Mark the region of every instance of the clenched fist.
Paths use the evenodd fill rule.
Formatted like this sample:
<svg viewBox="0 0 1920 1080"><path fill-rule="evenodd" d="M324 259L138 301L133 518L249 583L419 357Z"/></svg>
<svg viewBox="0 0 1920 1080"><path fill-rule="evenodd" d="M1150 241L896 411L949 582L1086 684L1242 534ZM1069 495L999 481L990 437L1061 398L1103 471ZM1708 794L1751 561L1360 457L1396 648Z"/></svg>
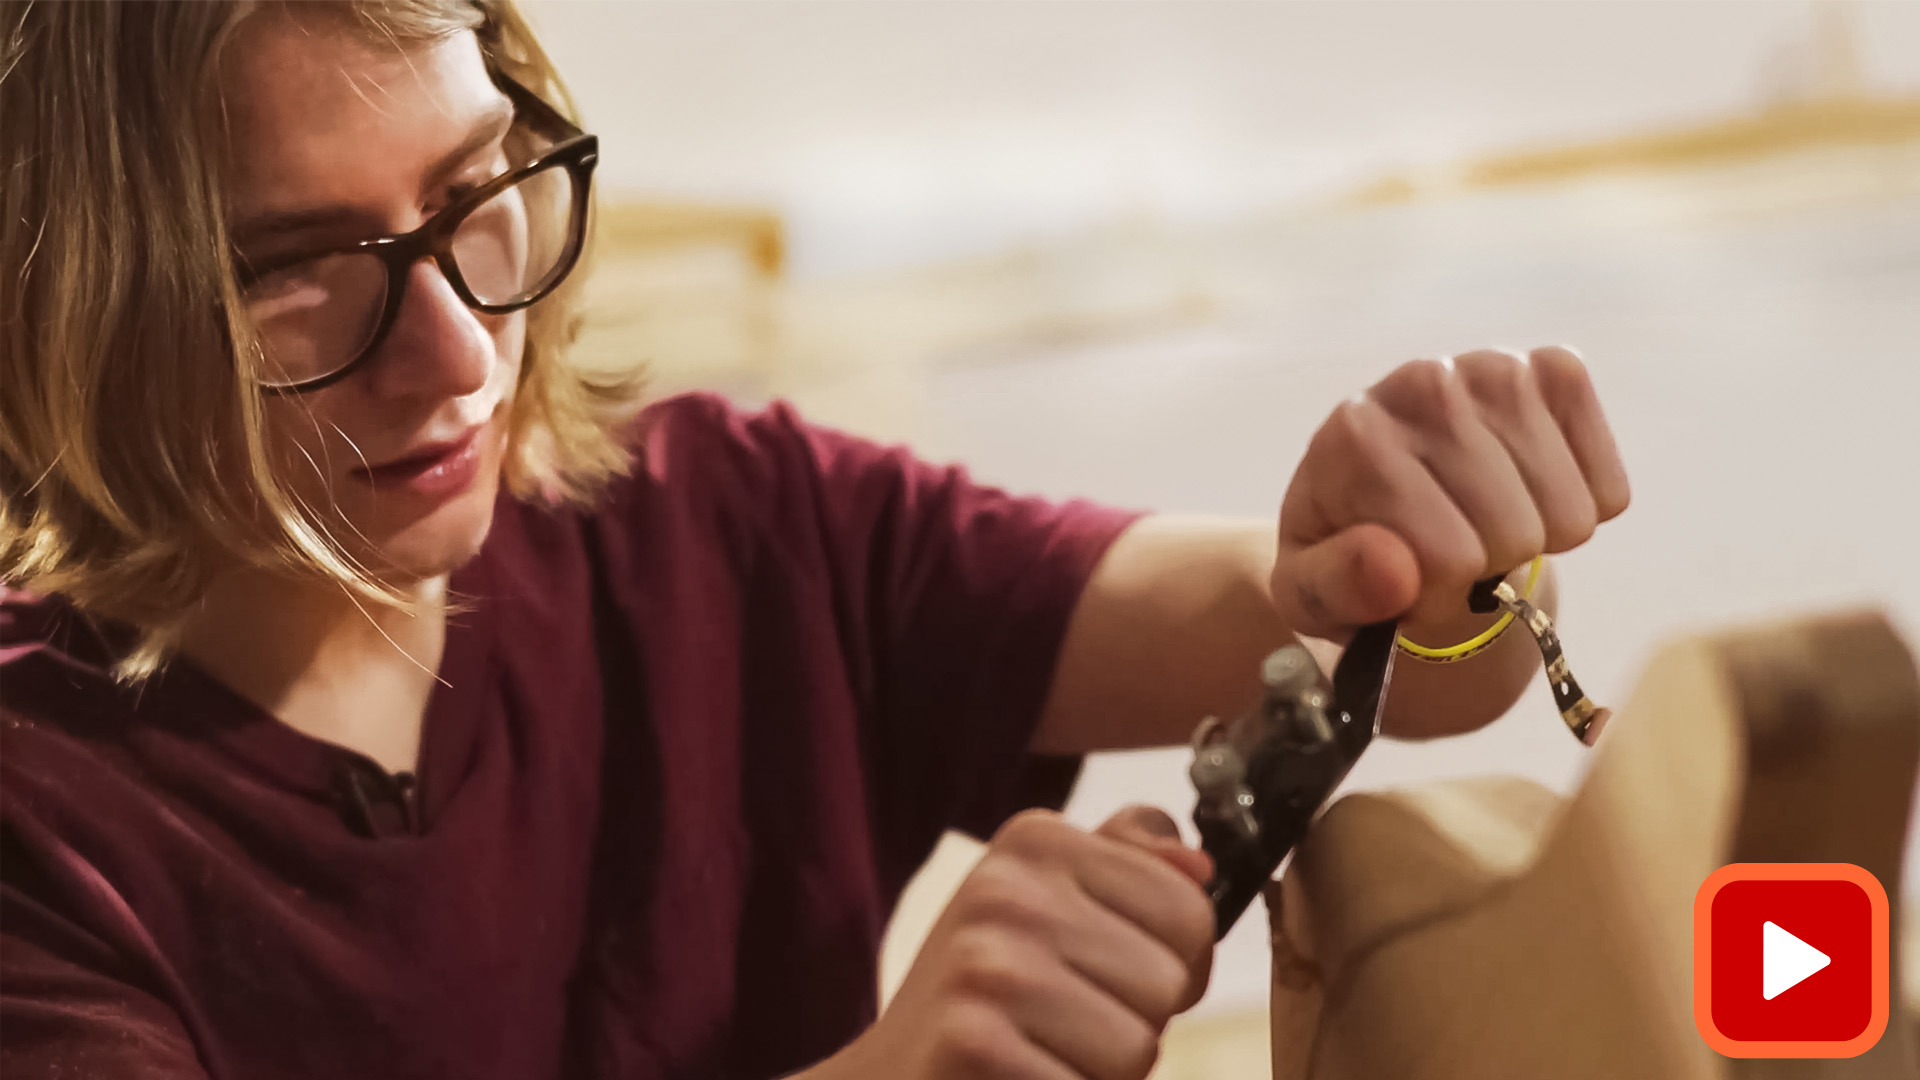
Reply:
<svg viewBox="0 0 1920 1080"><path fill-rule="evenodd" d="M1091 834L1074 828L1053 814L1035 811L1019 815L1002 828L930 933L894 1000L876 1026L808 1076L828 1080L887 1077L891 1080L1082 1080L1140 1080L1153 1067L1166 1022L1199 999L1210 971L1215 919L1202 887L1212 872L1207 856L1182 844L1173 822L1160 811L1134 807L1115 816Z"/></svg>
<svg viewBox="0 0 1920 1080"><path fill-rule="evenodd" d="M1360 625L1400 617L1413 627L1443 624L1461 614L1472 582L1521 567L1537 555L1574 549L1628 505L1629 487L1625 469L1583 362L1566 348L1540 348L1523 358L1499 351L1477 351L1445 361L1419 361L1402 366L1362 395L1342 404L1315 434L1283 500L1272 589L1273 603L1295 631L1341 641Z"/></svg>

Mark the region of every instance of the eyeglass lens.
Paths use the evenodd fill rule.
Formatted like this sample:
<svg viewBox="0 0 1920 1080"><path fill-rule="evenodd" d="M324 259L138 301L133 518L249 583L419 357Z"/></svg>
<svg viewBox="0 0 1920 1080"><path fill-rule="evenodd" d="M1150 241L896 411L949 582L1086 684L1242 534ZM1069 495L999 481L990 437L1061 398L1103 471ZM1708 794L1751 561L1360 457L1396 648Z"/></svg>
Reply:
<svg viewBox="0 0 1920 1080"><path fill-rule="evenodd" d="M266 355L262 381L269 386L291 386L332 374L357 360L377 336L392 286L387 261L365 249L320 256L262 276L247 290L246 301ZM534 172L471 210L456 228L449 244L455 268L475 302L489 306L517 304L552 287L567 268L563 263L572 244L574 187L568 169L557 165Z"/></svg>

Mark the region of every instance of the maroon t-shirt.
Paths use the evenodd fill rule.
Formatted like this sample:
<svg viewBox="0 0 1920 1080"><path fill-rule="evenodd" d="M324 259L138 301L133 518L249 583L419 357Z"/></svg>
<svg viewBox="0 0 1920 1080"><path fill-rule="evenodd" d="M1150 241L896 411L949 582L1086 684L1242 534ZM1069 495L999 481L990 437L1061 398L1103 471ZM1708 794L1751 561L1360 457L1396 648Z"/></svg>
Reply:
<svg viewBox="0 0 1920 1080"><path fill-rule="evenodd" d="M135 690L106 677L115 639L53 602L0 603L0 1075L27 1077L770 1077L826 1057L874 1019L877 945L898 892L948 826L984 834L1017 808L1063 798L1076 763L1026 754L1071 611L1094 563L1131 516L1099 507L1014 498L894 450L805 425L787 408L745 414L708 395L664 401L642 418L639 463L591 512L545 510L502 498L483 553L453 578L467 609L450 621L439 685L428 705L417 777L392 777L362 756L295 732L184 661Z"/></svg>

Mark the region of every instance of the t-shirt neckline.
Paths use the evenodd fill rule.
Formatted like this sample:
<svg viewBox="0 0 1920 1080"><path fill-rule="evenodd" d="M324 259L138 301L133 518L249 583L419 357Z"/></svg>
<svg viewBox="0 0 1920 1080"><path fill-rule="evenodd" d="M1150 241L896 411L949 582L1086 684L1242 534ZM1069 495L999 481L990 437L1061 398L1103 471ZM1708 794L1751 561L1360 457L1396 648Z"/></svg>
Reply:
<svg viewBox="0 0 1920 1080"><path fill-rule="evenodd" d="M367 755L292 727L185 656L175 656L154 676L155 684L138 693L142 699L140 711L179 729L192 730L274 784L321 801L334 800L343 768L391 777L395 776ZM455 572L448 588L457 605L448 615L443 654L428 699L413 776L421 832L428 831L453 794L471 752L477 719L482 712L494 627L486 597L492 575L487 570L484 553Z"/></svg>

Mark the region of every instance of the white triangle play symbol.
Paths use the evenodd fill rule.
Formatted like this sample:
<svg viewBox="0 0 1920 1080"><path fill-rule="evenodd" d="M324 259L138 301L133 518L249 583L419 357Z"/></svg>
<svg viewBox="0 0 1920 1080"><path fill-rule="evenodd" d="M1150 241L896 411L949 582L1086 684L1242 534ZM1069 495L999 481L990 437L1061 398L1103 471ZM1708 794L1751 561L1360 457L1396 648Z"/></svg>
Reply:
<svg viewBox="0 0 1920 1080"><path fill-rule="evenodd" d="M1771 921L1763 922L1763 998L1769 1001L1829 965L1831 958Z"/></svg>

